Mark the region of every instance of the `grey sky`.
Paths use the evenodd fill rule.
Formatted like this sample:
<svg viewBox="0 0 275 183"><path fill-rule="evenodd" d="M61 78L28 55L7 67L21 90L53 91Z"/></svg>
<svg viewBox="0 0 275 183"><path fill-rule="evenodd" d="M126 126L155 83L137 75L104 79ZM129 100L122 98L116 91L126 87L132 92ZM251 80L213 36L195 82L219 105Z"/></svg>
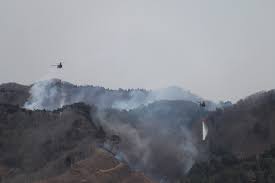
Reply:
<svg viewBox="0 0 275 183"><path fill-rule="evenodd" d="M78 84L91 84L114 88L135 88L139 87L152 88L160 88L172 85L176 85L190 90L206 98L217 100L235 100L261 90L275 88L275 34L275 0L125 0L0 0L0 83L13 81L25 84L29 84L47 76L56 77ZM57 71L49 66L55 63L57 58L64 58L65 67L63 71Z"/></svg>

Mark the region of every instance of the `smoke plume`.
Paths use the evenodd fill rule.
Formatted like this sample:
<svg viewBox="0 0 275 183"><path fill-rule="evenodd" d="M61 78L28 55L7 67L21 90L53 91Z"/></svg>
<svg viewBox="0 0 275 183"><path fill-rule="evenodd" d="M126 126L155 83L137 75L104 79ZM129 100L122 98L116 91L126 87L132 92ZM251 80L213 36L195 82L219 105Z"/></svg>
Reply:
<svg viewBox="0 0 275 183"><path fill-rule="evenodd" d="M130 89L126 90L120 89L116 90L106 89L102 87L92 86L79 86L73 85L67 82L62 81L58 79L51 79L37 82L31 87L30 94L31 96L29 100L25 103L24 107L32 110L39 109L54 110L60 108L65 105L68 105L79 102L83 102L89 105L95 105L100 108L113 108L123 110L127 110L134 109L141 106L147 105L153 102L161 100L180 100L191 101L196 103L199 101L204 100L191 92L177 87L171 87L157 90L149 91L142 89ZM214 103L208 102L209 111L210 110L216 107Z"/></svg>
<svg viewBox="0 0 275 183"><path fill-rule="evenodd" d="M126 162L134 169L140 170L160 180L174 180L188 171L192 166L197 155L197 150L193 142L193 137L190 128L190 124L199 118L199 105L195 103L202 99L188 91L175 87L153 91L149 91L141 89L121 90L112 90L94 86L76 86L66 82L56 79L41 81L36 83L31 87L29 100L25 103L24 107L28 109L34 110L38 109L53 110L60 108L65 105L81 102L91 105L96 105L99 110L92 116L107 133L118 135L121 139L121 143L117 146L116 157L122 161ZM105 147L110 149L111 145L107 143Z"/></svg>
<svg viewBox="0 0 275 183"><path fill-rule="evenodd" d="M149 106L145 108L146 112L142 114L134 110L128 112L124 111L118 112L114 110L108 111L102 111L98 113L101 124L108 133L113 134L113 133L118 134L121 138L121 142L119 146L119 150L117 153L120 159L127 162L134 169L143 171L147 174L152 176L159 180L163 179L174 180L180 177L190 170L198 154L197 150L193 142L193 138L191 133L187 126L188 121L184 122L180 122L183 124L178 125L176 120L166 120L159 121L157 115L154 111L163 111L160 106L160 109L152 108Z"/></svg>

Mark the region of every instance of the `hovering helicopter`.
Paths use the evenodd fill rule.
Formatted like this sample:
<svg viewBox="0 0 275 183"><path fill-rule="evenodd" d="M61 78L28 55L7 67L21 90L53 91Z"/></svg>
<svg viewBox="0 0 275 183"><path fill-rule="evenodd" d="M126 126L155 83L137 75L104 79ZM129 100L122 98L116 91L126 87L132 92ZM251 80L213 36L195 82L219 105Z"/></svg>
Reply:
<svg viewBox="0 0 275 183"><path fill-rule="evenodd" d="M201 101L199 102L198 102L201 108L202 106L203 108L207 106L206 105L205 101Z"/></svg>
<svg viewBox="0 0 275 183"><path fill-rule="evenodd" d="M60 63L56 65L51 65L57 67L57 69L62 69L63 67L62 62L60 62Z"/></svg>

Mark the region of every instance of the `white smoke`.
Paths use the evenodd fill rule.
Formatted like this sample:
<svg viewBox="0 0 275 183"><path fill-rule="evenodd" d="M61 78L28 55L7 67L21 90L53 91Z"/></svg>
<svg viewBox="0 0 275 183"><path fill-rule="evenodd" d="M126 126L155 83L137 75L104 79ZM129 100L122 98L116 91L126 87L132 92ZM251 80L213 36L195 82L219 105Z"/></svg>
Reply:
<svg viewBox="0 0 275 183"><path fill-rule="evenodd" d="M83 102L90 105L94 104L100 108L113 108L123 110L129 110L137 108L141 106L146 105L159 100L182 100L191 101L196 103L199 101L204 100L196 95L195 95L190 92L177 87L171 87L157 90L149 91L137 89L133 90L112 90L106 89L102 87L88 86L76 86L58 79L52 79L48 80L39 81L33 84L30 91L30 96L29 100L25 103L24 107L33 110L37 109L54 110L60 108L65 105L68 105L79 102ZM209 102L207 106L209 106L209 110L215 109L215 105L213 103Z"/></svg>
<svg viewBox="0 0 275 183"><path fill-rule="evenodd" d="M57 81L49 80L45 80L47 81L38 82L33 85L30 90L31 98L26 102L24 106L25 108L34 110L35 109L50 109L46 106L54 106L54 108L60 108L63 106L62 103L61 99L63 98L63 94L62 90L61 90L56 87Z"/></svg>
<svg viewBox="0 0 275 183"><path fill-rule="evenodd" d="M122 138L122 142L119 147L120 151L116 155L117 158L127 162L132 168L139 169L160 179L172 179L181 175L188 171L192 166L197 156L197 150L193 142L193 138L190 130L187 125L198 111L199 107L196 103L202 99L188 91L174 87L152 91L140 90L110 90L102 87L88 86L76 86L66 82L56 79L41 81L36 83L31 87L29 100L25 103L24 107L33 110L39 109L54 110L73 103L82 102L91 105L95 105L100 109L96 114L100 124L109 134L116 134ZM173 103L173 107L169 107L164 101L164 105L160 103L156 105L150 104L158 100L182 101L191 101L184 103ZM182 111L172 112L180 107L183 107ZM146 107L141 107L145 105L149 105ZM193 114L186 114L189 112ZM168 117L161 117L165 115ZM122 110L127 109L128 111Z"/></svg>
<svg viewBox="0 0 275 183"><path fill-rule="evenodd" d="M145 90L134 90L129 92L129 99L125 100L117 100L113 103L112 108L123 110L129 110L137 108L141 106L142 105L147 105L152 102L155 101L154 97L149 94L150 93L143 91Z"/></svg>
<svg viewBox="0 0 275 183"><path fill-rule="evenodd" d="M163 121L153 120L156 114L148 108L146 108L146 116L152 116L149 118L140 116L132 117L135 111L129 112L103 111L99 111L97 115L103 128L109 133L114 133L120 136L122 140L119 146L118 158L125 161L134 169L140 170L160 180L160 179L165 178L170 181L183 175L191 169L198 154L198 152L193 142L193 137L190 131L186 128L184 123L178 126L171 124L173 121Z"/></svg>
<svg viewBox="0 0 275 183"><path fill-rule="evenodd" d="M31 93L29 100L24 104L24 108L30 109L32 110L41 109L52 110L57 109L63 107L66 103L66 97L67 93L63 90L62 86L64 83L59 80L55 79L57 80L48 80L36 82L31 88L30 91L30 95Z"/></svg>

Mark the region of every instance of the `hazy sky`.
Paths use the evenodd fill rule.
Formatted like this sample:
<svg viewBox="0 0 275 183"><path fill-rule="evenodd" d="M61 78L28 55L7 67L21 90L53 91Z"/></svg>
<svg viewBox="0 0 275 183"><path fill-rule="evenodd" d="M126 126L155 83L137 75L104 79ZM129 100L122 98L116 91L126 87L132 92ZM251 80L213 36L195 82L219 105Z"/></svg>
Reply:
<svg viewBox="0 0 275 183"><path fill-rule="evenodd" d="M0 0L0 83L13 81L25 84L29 84L46 77L58 77L76 84L88 84L99 85L112 88L160 88L175 85L188 89L206 98L216 100L235 100L261 90L275 88L275 0L269 0L110 0ZM50 67L59 58L65 58L64 71L59 71Z"/></svg>

